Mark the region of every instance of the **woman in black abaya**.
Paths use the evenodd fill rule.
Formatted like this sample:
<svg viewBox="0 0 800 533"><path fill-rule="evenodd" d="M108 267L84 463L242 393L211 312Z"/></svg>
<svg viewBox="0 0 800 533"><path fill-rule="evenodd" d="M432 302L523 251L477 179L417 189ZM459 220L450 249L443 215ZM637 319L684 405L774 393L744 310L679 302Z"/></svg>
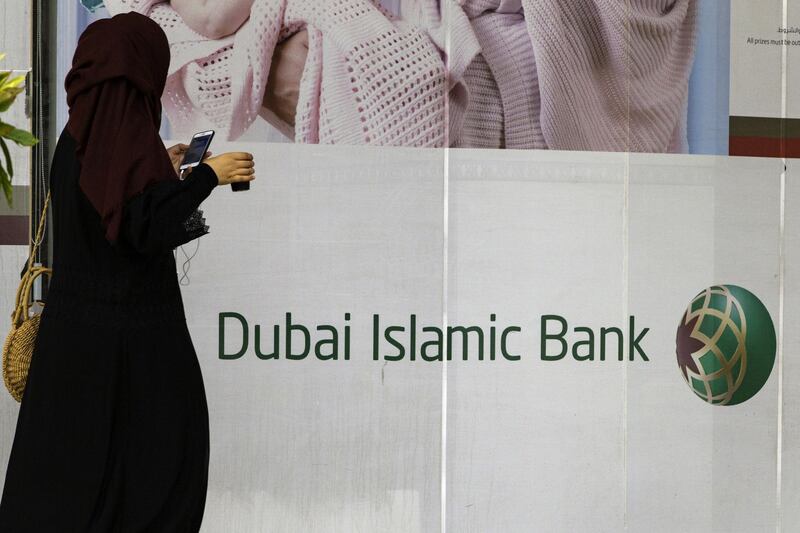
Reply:
<svg viewBox="0 0 800 533"><path fill-rule="evenodd" d="M168 39L154 21L133 12L93 23L81 37L66 84L70 116L57 144L50 175L54 238L53 274L17 423L0 506L0 531L9 533L88 532L196 532L200 529L205 503L209 455L208 413L201 371L186 324L172 249L208 232L197 206L219 185L254 179L252 155L232 152L208 159L181 181L172 162L185 147L166 150L158 135L163 91L169 63Z"/></svg>

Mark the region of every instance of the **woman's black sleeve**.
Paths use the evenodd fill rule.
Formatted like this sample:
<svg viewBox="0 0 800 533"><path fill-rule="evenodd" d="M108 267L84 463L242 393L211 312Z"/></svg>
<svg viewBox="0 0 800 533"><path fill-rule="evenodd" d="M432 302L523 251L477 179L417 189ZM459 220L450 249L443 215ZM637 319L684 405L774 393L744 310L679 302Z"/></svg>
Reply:
<svg viewBox="0 0 800 533"><path fill-rule="evenodd" d="M209 232L198 206L208 197L218 183L218 179L212 168L203 162L196 167L184 180L166 180L153 184L127 201L124 208L118 243L124 248L130 248L141 254L152 254L171 250Z"/></svg>

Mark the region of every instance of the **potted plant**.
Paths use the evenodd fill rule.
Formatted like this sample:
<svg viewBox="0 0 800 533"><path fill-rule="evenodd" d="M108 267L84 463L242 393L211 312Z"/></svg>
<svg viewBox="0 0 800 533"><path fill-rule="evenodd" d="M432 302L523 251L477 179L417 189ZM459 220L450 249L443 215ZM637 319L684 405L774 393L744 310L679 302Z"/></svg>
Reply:
<svg viewBox="0 0 800 533"><path fill-rule="evenodd" d="M39 141L32 134L6 123L0 119L0 148L3 157L0 161L0 184L7 202L11 207L13 199L11 182L13 178L13 166L8 145L6 140L10 140L21 146L29 147L34 145ZM6 112L13 103L18 95L24 91L24 75L12 77L12 71L0 71L0 113ZM0 61L7 55L0 52Z"/></svg>

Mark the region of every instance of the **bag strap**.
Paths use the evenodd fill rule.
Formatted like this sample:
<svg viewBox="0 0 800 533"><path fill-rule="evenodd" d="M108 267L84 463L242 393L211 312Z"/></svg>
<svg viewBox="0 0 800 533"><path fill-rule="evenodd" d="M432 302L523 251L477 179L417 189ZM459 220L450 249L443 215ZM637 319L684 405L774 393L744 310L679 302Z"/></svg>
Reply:
<svg viewBox="0 0 800 533"><path fill-rule="evenodd" d="M43 207L38 226L36 235L33 241L29 255L28 270L30 271L32 267L34 259L39 248L46 223L46 217L50 199L50 192L49 190L45 201Z"/></svg>
<svg viewBox="0 0 800 533"><path fill-rule="evenodd" d="M48 192L39 222L36 236L30 248L28 267L19 285L16 296L15 308L12 314L12 323L16 328L29 316L30 308L30 296L34 282L40 275L52 275L52 269L44 266L33 266L33 262L40 245L46 222L46 216L50 198L50 192Z"/></svg>
<svg viewBox="0 0 800 533"><path fill-rule="evenodd" d="M18 287L16 305L12 317L12 323L15 327L19 327L30 315L30 297L35 280L42 275L52 276L52 269L41 266L37 266L28 272Z"/></svg>

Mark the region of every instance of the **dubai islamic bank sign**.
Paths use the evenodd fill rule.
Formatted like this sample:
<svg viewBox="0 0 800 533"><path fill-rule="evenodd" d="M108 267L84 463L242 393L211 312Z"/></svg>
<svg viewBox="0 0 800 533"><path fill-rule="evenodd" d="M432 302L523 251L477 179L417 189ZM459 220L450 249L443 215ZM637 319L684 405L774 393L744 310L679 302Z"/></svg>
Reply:
<svg viewBox="0 0 800 533"><path fill-rule="evenodd" d="M218 358L224 360L239 360L247 356L262 360L289 360L350 361L354 353L369 353L373 361L443 362L448 361L520 361L533 354L543 362L578 361L648 363L647 338L650 328L637 325L636 316L630 316L624 327L611 326L596 328L571 324L565 317L553 314L541 315L536 323L538 338L529 354L519 349L523 326L501 324L494 313L490 314L488 324L440 326L422 323L414 313L403 323L391 322L377 313L370 316L370 343L358 346L351 331L355 320L351 313L345 313L338 323L311 325L300 322L288 311L278 323L266 325L254 323L241 313L231 311L218 313ZM720 285L707 288L692 299L682 317L676 334L676 356L681 374L693 393L712 405L736 405L753 397L763 386L771 374L776 354L776 337L772 320L765 306L753 293L734 285Z"/></svg>

